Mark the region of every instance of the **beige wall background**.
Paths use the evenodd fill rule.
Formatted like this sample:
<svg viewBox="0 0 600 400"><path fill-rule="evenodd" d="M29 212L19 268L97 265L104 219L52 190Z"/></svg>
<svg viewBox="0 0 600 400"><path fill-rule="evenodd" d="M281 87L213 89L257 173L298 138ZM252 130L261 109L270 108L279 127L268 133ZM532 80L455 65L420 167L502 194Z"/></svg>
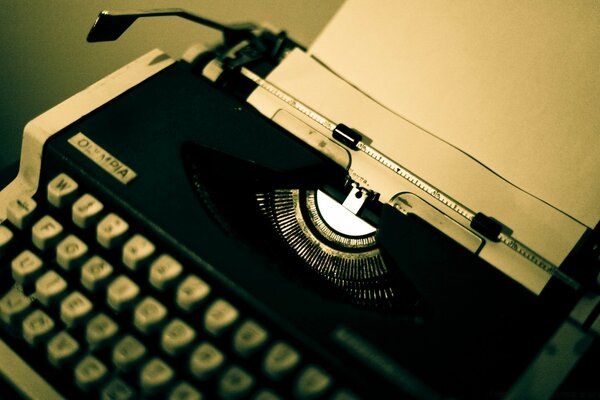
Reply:
<svg viewBox="0 0 600 400"><path fill-rule="evenodd" d="M122 10L160 8L184 8L198 14L225 23L250 22L267 22L288 32L290 36L305 45L309 45L344 1L342 0L309 0L295 1L273 0L191 0L184 1L142 0L117 1L113 0L88 0L84 1L66 0L0 0L0 169L18 158L23 127L31 119L123 65L154 48L159 48L177 58L190 46L196 43L210 43L220 40L220 33L176 17L140 19L116 42L90 44L86 42L86 36L98 13L103 9Z"/></svg>

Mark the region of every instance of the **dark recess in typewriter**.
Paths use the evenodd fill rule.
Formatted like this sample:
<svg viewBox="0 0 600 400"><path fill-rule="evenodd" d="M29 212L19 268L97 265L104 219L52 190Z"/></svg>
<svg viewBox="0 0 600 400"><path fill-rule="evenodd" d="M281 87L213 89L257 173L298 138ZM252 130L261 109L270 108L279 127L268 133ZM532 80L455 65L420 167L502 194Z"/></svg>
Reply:
<svg viewBox="0 0 600 400"><path fill-rule="evenodd" d="M418 319L424 316L425 308L422 299L408 280L401 275L399 270L377 245L376 230L358 236L348 235L331 227L320 211L317 199L317 190L326 188L328 194L336 190L330 185L334 182L344 182L346 171L320 166L315 170L303 170L282 174L259 165L198 144L187 143L183 146L182 153L186 172L202 205L227 233L267 255L280 272L329 298L334 298L361 307Z"/></svg>

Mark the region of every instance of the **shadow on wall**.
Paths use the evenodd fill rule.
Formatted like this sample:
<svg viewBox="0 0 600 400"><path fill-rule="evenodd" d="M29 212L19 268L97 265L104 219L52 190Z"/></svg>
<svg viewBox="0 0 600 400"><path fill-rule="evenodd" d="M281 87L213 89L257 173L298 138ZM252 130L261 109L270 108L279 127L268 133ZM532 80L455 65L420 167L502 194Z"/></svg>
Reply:
<svg viewBox="0 0 600 400"><path fill-rule="evenodd" d="M139 20L116 42L88 44L85 40L87 33L99 11L106 9L123 9L123 3L115 0L96 0L77 3L76 8L72 2L50 2L42 0L30 0L26 2L6 2L0 9L0 75L0 170L18 158L23 127L31 119L134 59L154 48L159 48L176 58L194 43L213 43L220 40L220 33L175 17ZM275 0L224 0L217 2L199 1L132 0L126 3L127 9L184 8L198 14L225 23L250 22L267 22L286 31L295 39L305 45L310 44L344 0L306 0L302 2L283 2Z"/></svg>

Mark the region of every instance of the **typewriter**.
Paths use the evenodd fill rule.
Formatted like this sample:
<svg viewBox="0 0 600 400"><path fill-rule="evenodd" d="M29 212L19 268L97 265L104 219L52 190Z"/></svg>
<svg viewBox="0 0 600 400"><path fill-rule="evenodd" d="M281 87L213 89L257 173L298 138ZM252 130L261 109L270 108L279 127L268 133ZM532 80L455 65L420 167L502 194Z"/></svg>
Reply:
<svg viewBox="0 0 600 400"><path fill-rule="evenodd" d="M597 379L586 378L591 371L597 375L600 253L597 215L592 212L581 218L517 187L468 154L399 115L361 87L356 74L347 79L339 68L346 54L323 55L333 30L352 25L352 17L365 3L349 1L312 49L307 50L283 33L250 24L226 26L179 9L100 13L87 38L91 42L116 40L138 17L176 15L222 31L223 42L211 48L191 48L180 61L155 49L36 118L25 127L18 175L4 182L0 194L0 368L6 396L40 399L70 398L269 399L468 399L472 398L543 399L563 395L600 396ZM597 192L591 191L589 203L597 202ZM360 71L360 60L350 66Z"/></svg>

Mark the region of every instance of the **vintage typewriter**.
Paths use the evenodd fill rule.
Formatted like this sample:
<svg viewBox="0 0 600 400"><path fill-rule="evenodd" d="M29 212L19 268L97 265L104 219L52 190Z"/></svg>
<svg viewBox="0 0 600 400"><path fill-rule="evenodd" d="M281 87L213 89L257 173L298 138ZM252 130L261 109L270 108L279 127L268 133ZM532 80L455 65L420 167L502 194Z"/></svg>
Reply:
<svg viewBox="0 0 600 400"><path fill-rule="evenodd" d="M88 42L116 40L138 17L176 15L222 31L224 42L209 49L192 48L178 61L158 50L152 51L31 121L25 128L19 171L0 192L0 366L6 396L46 399L61 398L279 399L440 398L551 398L555 393L600 395L594 379L585 379L590 370L597 374L600 254L597 221L584 223L505 181L462 152L394 114L342 78L333 67L280 32L253 25L225 26L180 10L101 13L88 36ZM442 181L443 173L479 182L467 188ZM349 1L334 24L342 24L356 2ZM420 137L433 144L426 154L414 147Z"/></svg>

